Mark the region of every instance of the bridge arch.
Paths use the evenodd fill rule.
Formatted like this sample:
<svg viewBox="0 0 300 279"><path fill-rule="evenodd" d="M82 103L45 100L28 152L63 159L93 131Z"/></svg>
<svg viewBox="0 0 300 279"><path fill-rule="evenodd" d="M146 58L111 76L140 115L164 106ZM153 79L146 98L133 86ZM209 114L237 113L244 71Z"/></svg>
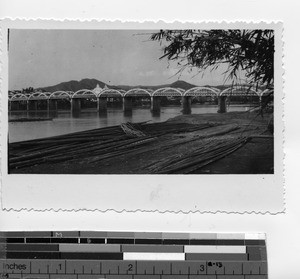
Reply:
<svg viewBox="0 0 300 279"><path fill-rule="evenodd" d="M27 101L28 99L28 98L25 94L21 93L19 93L12 95L9 99L9 101Z"/></svg>
<svg viewBox="0 0 300 279"><path fill-rule="evenodd" d="M57 91L52 93L51 93L49 97L49 99L67 99L71 98L73 94L71 94L67 91Z"/></svg>
<svg viewBox="0 0 300 279"><path fill-rule="evenodd" d="M52 93L50 92L43 92L48 98L49 100L49 98Z"/></svg>
<svg viewBox="0 0 300 279"><path fill-rule="evenodd" d="M195 97L200 96L218 96L220 90L216 88L206 87L194 87L189 89L182 95L185 96L191 96Z"/></svg>
<svg viewBox="0 0 300 279"><path fill-rule="evenodd" d="M184 90L183 89L167 87L166 88L162 88L155 90L152 94L153 98L155 96L178 96L182 97L184 92Z"/></svg>
<svg viewBox="0 0 300 279"><path fill-rule="evenodd" d="M24 93L24 95L28 98L33 94L30 93Z"/></svg>
<svg viewBox="0 0 300 279"><path fill-rule="evenodd" d="M110 98L117 97L123 97L123 96L125 92L124 90L111 89L107 88L109 89L105 89L100 92L97 96L98 97L106 97Z"/></svg>
<svg viewBox="0 0 300 279"><path fill-rule="evenodd" d="M127 91L124 95L124 97L129 96L137 97L140 96L151 96L151 94L148 90L139 88L133 88L135 89L131 89Z"/></svg>
<svg viewBox="0 0 300 279"><path fill-rule="evenodd" d="M259 96L260 94L260 92L255 90L248 86L233 86L235 87L230 87L225 89L221 92L220 92L219 96Z"/></svg>
<svg viewBox="0 0 300 279"><path fill-rule="evenodd" d="M97 94L92 90L86 89L82 89L77 91L72 95L72 99L75 99L91 97L94 98L92 97L97 97Z"/></svg>
<svg viewBox="0 0 300 279"><path fill-rule="evenodd" d="M48 95L47 97L46 93L42 92L37 92L30 94L30 96L28 98L28 100L46 100L48 99Z"/></svg>

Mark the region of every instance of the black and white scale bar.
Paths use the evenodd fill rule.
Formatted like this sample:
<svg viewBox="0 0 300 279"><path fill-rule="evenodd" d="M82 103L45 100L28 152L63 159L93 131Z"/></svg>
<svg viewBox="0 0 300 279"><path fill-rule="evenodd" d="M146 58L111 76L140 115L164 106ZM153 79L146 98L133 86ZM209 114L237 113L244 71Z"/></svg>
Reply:
<svg viewBox="0 0 300 279"><path fill-rule="evenodd" d="M2 278L21 279L99 279L105 278L112 279L124 279L128 278L135 279L165 279L169 278L188 279L254 279L267 278L267 256L265 234L176 233L142 232L80 232L76 231L50 232L0 232L0 274Z"/></svg>

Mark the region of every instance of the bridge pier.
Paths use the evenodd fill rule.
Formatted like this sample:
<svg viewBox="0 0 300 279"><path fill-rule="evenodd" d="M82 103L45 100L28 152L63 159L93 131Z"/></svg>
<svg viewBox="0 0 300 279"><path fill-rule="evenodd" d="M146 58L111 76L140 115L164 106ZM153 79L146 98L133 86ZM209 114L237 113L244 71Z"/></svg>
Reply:
<svg viewBox="0 0 300 279"><path fill-rule="evenodd" d="M97 100L97 110L99 113L100 114L106 114L107 112L107 98L105 97L98 97Z"/></svg>
<svg viewBox="0 0 300 279"><path fill-rule="evenodd" d="M10 110L14 111L19 110L20 110L20 102L18 101L12 101L14 102L10 102Z"/></svg>
<svg viewBox="0 0 300 279"><path fill-rule="evenodd" d="M227 108L226 103L227 96L219 96L218 99L218 113L225 113L227 112Z"/></svg>
<svg viewBox="0 0 300 279"><path fill-rule="evenodd" d="M182 99L182 113L185 114L191 114L191 96L183 96Z"/></svg>
<svg viewBox="0 0 300 279"><path fill-rule="evenodd" d="M28 100L27 103L27 110L36 111L38 110L38 101L36 100Z"/></svg>
<svg viewBox="0 0 300 279"><path fill-rule="evenodd" d="M55 99L48 99L47 102L47 110L50 111L54 111L52 110L56 111L57 109L57 100Z"/></svg>
<svg viewBox="0 0 300 279"><path fill-rule="evenodd" d="M78 98L72 98L71 101L71 108L72 114L79 114L81 110L81 100Z"/></svg>
<svg viewBox="0 0 300 279"><path fill-rule="evenodd" d="M132 98L130 97L123 97L123 110L125 113L129 113L132 112Z"/></svg>
<svg viewBox="0 0 300 279"><path fill-rule="evenodd" d="M160 114L160 101L161 103L160 97L155 96L151 96L151 112L154 114Z"/></svg>

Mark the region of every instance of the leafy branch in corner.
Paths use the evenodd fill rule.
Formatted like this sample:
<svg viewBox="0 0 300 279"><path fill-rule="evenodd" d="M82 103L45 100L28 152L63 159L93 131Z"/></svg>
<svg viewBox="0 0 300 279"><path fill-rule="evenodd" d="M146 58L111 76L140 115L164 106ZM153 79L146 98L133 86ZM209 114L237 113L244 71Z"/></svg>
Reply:
<svg viewBox="0 0 300 279"><path fill-rule="evenodd" d="M222 64L227 64L228 68L226 72L227 78L236 79L240 70L245 71L248 81L267 88L272 88L274 81L274 30L243 30L234 29L230 30L160 30L159 32L151 34L150 40L155 41L159 41L163 46L163 54L160 59L166 58L169 60L177 60L181 70L191 67L195 67L200 70L204 70L208 68L216 69Z"/></svg>

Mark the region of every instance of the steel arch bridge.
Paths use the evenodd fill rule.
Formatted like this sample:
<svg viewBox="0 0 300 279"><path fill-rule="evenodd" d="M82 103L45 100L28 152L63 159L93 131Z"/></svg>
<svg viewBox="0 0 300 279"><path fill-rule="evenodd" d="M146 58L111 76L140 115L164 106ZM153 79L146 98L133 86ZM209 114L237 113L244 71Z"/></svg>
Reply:
<svg viewBox="0 0 300 279"><path fill-rule="evenodd" d="M10 95L8 99L10 103L11 102L24 101L26 101L28 100L28 96L24 95L26 94L21 93L17 93L13 95Z"/></svg>
<svg viewBox="0 0 300 279"><path fill-rule="evenodd" d="M225 89L219 93L219 96L256 96L260 97L261 95L261 90L255 90L250 86L234 86Z"/></svg>
<svg viewBox="0 0 300 279"><path fill-rule="evenodd" d="M135 89L131 89L124 93L124 97L151 97L153 92L153 90L149 90L138 88L133 88Z"/></svg>
<svg viewBox="0 0 300 279"><path fill-rule="evenodd" d="M77 99L104 98L125 97L186 97L209 96L214 96L218 97L225 96L262 96L270 93L270 90L255 90L250 86L232 86L234 87L229 87L221 91L220 89L212 87L194 87L186 90L179 88L166 87L153 90L154 89L135 88L127 90L106 88L98 92L96 90L82 89L75 92L71 91L40 92L27 93L9 92L8 100L13 102L18 101L44 100Z"/></svg>
<svg viewBox="0 0 300 279"><path fill-rule="evenodd" d="M193 87L186 90L179 88L165 87L154 90L150 88L133 88L128 90L108 88L109 87L100 88L98 85L94 90L86 89L81 89L75 92L71 91L40 92L24 93L11 91L8 95L8 99L11 109L13 105L17 110L20 103L26 101L27 103L27 110L33 109L37 109L38 106L37 101L47 101L47 110L57 110L57 102L60 100L68 100L71 104L71 111L75 113L80 112L83 99L84 100L97 100L97 111L107 111L107 102L109 98L121 98L123 102L123 107L124 111L132 111L132 97L145 97L150 98L151 104L151 111L160 111L160 97L176 97L182 98L183 111L191 111L191 102L192 98L201 97L213 97L218 99L219 112L227 112L227 105L226 98L233 96L258 96L261 104L263 98L273 92L270 90L254 90L251 85L243 85L241 86L233 86L226 88L222 91L218 88L206 86L202 87Z"/></svg>
<svg viewBox="0 0 300 279"><path fill-rule="evenodd" d="M51 93L43 92L38 92L34 93L30 95L29 94L28 100L45 100L49 99L49 97Z"/></svg>
<svg viewBox="0 0 300 279"><path fill-rule="evenodd" d="M167 88L162 88L155 90L152 94L153 97L161 97L165 96L169 97L180 96L182 97L185 91L184 89L177 88L165 87Z"/></svg>
<svg viewBox="0 0 300 279"><path fill-rule="evenodd" d="M125 90L109 89L108 88L103 90L98 94L97 93L97 97L106 98L123 97L126 91Z"/></svg>
<svg viewBox="0 0 300 279"><path fill-rule="evenodd" d="M82 89L80 90L79 90L73 93L71 97L73 99L80 99L95 98L97 97L97 93L93 90L86 89Z"/></svg>
<svg viewBox="0 0 300 279"><path fill-rule="evenodd" d="M49 95L49 99L52 100L53 100L70 99L71 99L71 98L73 94L73 92L69 91L56 91L54 92Z"/></svg>
<svg viewBox="0 0 300 279"><path fill-rule="evenodd" d="M185 91L183 95L184 96L190 96L194 97L203 96L218 96L220 90L216 88L204 87L195 87Z"/></svg>

